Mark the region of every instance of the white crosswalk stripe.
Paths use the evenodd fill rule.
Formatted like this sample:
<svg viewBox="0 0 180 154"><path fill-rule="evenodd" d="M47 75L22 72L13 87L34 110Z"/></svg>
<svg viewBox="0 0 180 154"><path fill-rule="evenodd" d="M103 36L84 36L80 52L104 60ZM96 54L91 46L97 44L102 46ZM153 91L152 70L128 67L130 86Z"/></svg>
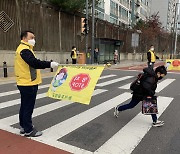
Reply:
<svg viewBox="0 0 180 154"><path fill-rule="evenodd" d="M21 100L20 99L17 99L9 101L1 103L0 104L0 109L1 109L12 106L20 104ZM37 99L40 99L46 97L46 93L41 93L43 94L38 94L37 97Z"/></svg>
<svg viewBox="0 0 180 154"><path fill-rule="evenodd" d="M43 114L57 109L68 105L73 103L74 102L63 101L60 101L50 104L34 109L33 117L35 117ZM14 123L18 123L18 116L20 115L16 114L18 115L11 116L0 120L0 123L11 125L16 124ZM106 91L107 90L100 89L98 89L94 91L93 96L97 95ZM44 95L46 94L41 94Z"/></svg>
<svg viewBox="0 0 180 154"><path fill-rule="evenodd" d="M0 97L5 96L6 96L19 93L19 90L15 90L11 91L3 92L0 93ZM106 75L101 77L100 76L99 80L108 78L117 76L115 75ZM51 85L49 84L44 84L46 85L41 85L37 88L40 89L47 88Z"/></svg>
<svg viewBox="0 0 180 154"><path fill-rule="evenodd" d="M126 90L130 89L130 84L132 83L127 83L129 84L124 85L118 88L121 89L126 89Z"/></svg>
<svg viewBox="0 0 180 154"><path fill-rule="evenodd" d="M5 96L6 96L19 93L19 90L15 90L11 91L5 92L0 93L0 97ZM47 85L41 85L37 88L40 89L46 88L50 86L50 84L45 84Z"/></svg>
<svg viewBox="0 0 180 154"><path fill-rule="evenodd" d="M49 128L44 131L44 135L48 137L49 138L57 139L62 137L74 130L85 124L113 108L114 108L114 106L119 104L122 103L132 97L130 93L124 93L120 95L101 104L92 108L69 119L51 127L52 128Z"/></svg>
<svg viewBox="0 0 180 154"><path fill-rule="evenodd" d="M161 91L174 81L176 80L174 79L166 79L164 80L157 85L157 87L156 92L160 92Z"/></svg>
<svg viewBox="0 0 180 154"><path fill-rule="evenodd" d="M95 86L97 86L101 87L109 85L117 82L129 79L133 77L134 76L126 76L124 77L123 77L112 80L106 82L100 83Z"/></svg>
<svg viewBox="0 0 180 154"><path fill-rule="evenodd" d="M37 138L31 138L41 142L61 149L66 150L72 153L83 154L105 154L110 153L117 154L121 153L123 154L127 153L130 154L140 142L143 138L148 132L152 126L152 120L150 116L145 116L139 113L121 129L110 138L103 143L95 152L91 152L87 150L68 144L62 142L57 140L67 135L91 122L97 118L105 114L116 106L123 103L131 98L132 94L129 92L123 92L123 89L128 90L131 83L127 83L125 84L122 82L120 87L116 86L119 90L115 97L107 99L84 111L75 115L70 118L55 124L50 127L43 130L43 135ZM100 80L106 79L106 81L99 83L96 88L104 87L101 89L96 89L93 94L93 97L97 95L103 97L106 93L110 94L110 91L106 90L104 86L107 86L118 82L127 80L132 78L135 76L126 76L118 78L117 79L117 75L107 75L100 77ZM33 118L39 116L45 116L46 113L51 112L55 112L55 110L73 104L73 102L65 101L57 101L35 108L33 114ZM8 116L0 120L0 129L6 129L12 132L19 133L17 129L11 126L17 123L20 115L16 114L14 115ZM158 101L159 117L163 113L173 100L173 98L169 97L159 96ZM8 107L13 107L16 105L20 104L20 99L15 99L10 101L0 103L0 110L8 110ZM158 93L166 88L176 80L167 78L158 84L156 92ZM0 92L0 98L4 96L8 97L15 94L19 93L19 89L7 92ZM37 95L37 100L41 99L46 97L46 93L42 93ZM39 89L48 88L49 84L39 86Z"/></svg>
<svg viewBox="0 0 180 154"><path fill-rule="evenodd" d="M103 145L97 150L96 150L95 154L103 153L124 154L130 154L135 148L139 143L152 126L152 120L150 116L146 116L141 113L140 113L137 115L127 124L118 132ZM159 114L158 113L159 117L170 104L172 102L173 98L165 97L158 97L158 102ZM118 140L118 144L117 142Z"/></svg>
<svg viewBox="0 0 180 154"><path fill-rule="evenodd" d="M176 80L174 79L166 79L162 81L163 82L158 83L156 91L157 93L161 91L174 81ZM124 85L118 88L121 89L126 89L126 90L130 89L130 84L132 83L127 83L129 84Z"/></svg>

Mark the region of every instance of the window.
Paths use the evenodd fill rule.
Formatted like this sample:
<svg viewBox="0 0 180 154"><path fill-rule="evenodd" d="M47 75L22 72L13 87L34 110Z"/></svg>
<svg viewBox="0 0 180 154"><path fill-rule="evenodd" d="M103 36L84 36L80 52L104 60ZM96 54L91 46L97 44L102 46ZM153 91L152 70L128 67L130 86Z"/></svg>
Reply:
<svg viewBox="0 0 180 154"><path fill-rule="evenodd" d="M145 16L147 16L147 11L142 8L141 7L140 13Z"/></svg>
<svg viewBox="0 0 180 154"><path fill-rule="evenodd" d="M104 0L99 0L98 7L104 9L104 4L105 4Z"/></svg>
<svg viewBox="0 0 180 154"><path fill-rule="evenodd" d="M118 4L114 2L111 0L110 3L110 13L112 13L114 15L118 16Z"/></svg>
<svg viewBox="0 0 180 154"><path fill-rule="evenodd" d="M110 22L116 24L117 24L117 19L116 19L112 17L110 17Z"/></svg>
<svg viewBox="0 0 180 154"><path fill-rule="evenodd" d="M97 10L95 10L95 16L100 19L104 20L104 13Z"/></svg>
<svg viewBox="0 0 180 154"><path fill-rule="evenodd" d="M126 9L122 8L121 11L122 9L121 13L122 15L122 19L127 21L128 19L128 11Z"/></svg>

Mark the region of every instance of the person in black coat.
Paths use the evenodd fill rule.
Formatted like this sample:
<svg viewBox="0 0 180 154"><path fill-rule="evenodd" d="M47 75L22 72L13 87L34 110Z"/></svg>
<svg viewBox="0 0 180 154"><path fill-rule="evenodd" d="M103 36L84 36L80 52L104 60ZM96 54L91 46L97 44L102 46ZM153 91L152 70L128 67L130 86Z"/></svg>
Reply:
<svg viewBox="0 0 180 154"><path fill-rule="evenodd" d="M115 107L114 116L117 117L118 117L119 111L122 111L133 108L141 101L144 99L148 98L152 98L155 94L155 91L157 87L157 83L159 79L160 81L167 73L166 68L164 66L160 66L156 68L155 71L151 68L150 67L146 68L143 69L144 74L141 81L141 85L138 90L134 91L133 90L133 95L131 100L129 104L127 104L120 106ZM158 121L157 118L156 114L151 114L153 122L153 126L162 126L164 123L164 121Z"/></svg>

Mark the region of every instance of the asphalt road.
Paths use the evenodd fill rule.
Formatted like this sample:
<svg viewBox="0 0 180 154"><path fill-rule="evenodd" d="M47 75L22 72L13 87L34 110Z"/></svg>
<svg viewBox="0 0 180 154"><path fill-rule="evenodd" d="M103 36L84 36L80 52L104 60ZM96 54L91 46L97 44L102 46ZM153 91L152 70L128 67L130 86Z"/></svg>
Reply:
<svg viewBox="0 0 180 154"><path fill-rule="evenodd" d="M106 77L99 80L95 90L102 90L99 94L95 94L92 98L90 105L84 105L77 103L72 103L62 106L64 107L59 106L57 100L51 99L40 95L47 92L48 87L39 89L36 104L33 121L34 125L40 130L44 132L43 136L36 139L37 140L50 145L55 146L74 153L99 153L126 154L130 153L137 154L180 154L180 123L179 119L180 115L179 108L180 110L180 75L178 74L169 73L160 83L157 95L159 99L159 103L160 115L159 119L165 121L165 126L157 128L151 126L151 116L146 116L141 114L141 103L131 110L125 111L120 113L119 118L115 118L113 114L115 106L121 103L125 104L129 102L131 97L131 90L122 87L133 81L138 73L137 71L115 70L105 70L101 76ZM14 130L11 128L19 128L18 123L18 114L20 99L19 101L20 96L17 90L15 83L6 84L0 85L0 129L7 126L9 131ZM43 79L43 85L49 84L53 78ZM52 106L48 106L56 103L57 103L57 108L56 106L51 110ZM42 110L37 110L46 106L48 107ZM8 91L14 91L11 95Z"/></svg>

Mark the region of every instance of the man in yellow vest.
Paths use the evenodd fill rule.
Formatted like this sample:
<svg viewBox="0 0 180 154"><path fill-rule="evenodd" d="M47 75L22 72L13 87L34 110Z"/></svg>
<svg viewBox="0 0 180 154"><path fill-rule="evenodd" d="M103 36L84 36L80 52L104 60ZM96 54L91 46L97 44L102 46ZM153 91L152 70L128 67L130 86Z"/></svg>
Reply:
<svg viewBox="0 0 180 154"><path fill-rule="evenodd" d="M156 55L154 50L154 46L152 45L151 44L150 49L147 53L148 65L148 67L154 68L154 64L156 60L156 59L163 60L161 59L157 56Z"/></svg>
<svg viewBox="0 0 180 154"><path fill-rule="evenodd" d="M19 120L21 128L20 129L20 133L25 135L27 137L34 137L41 136L42 132L36 130L34 126L32 124L32 115L34 108L37 93L38 89L38 85L42 82L41 77L40 71L39 69L51 68L58 67L58 62L42 61L38 59L37 59L33 51L33 48L35 44L35 36L33 32L31 31L25 31L21 33L21 40L20 44L17 48L15 55L15 71L17 86L20 92L21 96L21 104L19 114Z"/></svg>
<svg viewBox="0 0 180 154"><path fill-rule="evenodd" d="M72 46L71 56L72 60L72 64L76 64L77 60L77 54L76 47L74 46Z"/></svg>

